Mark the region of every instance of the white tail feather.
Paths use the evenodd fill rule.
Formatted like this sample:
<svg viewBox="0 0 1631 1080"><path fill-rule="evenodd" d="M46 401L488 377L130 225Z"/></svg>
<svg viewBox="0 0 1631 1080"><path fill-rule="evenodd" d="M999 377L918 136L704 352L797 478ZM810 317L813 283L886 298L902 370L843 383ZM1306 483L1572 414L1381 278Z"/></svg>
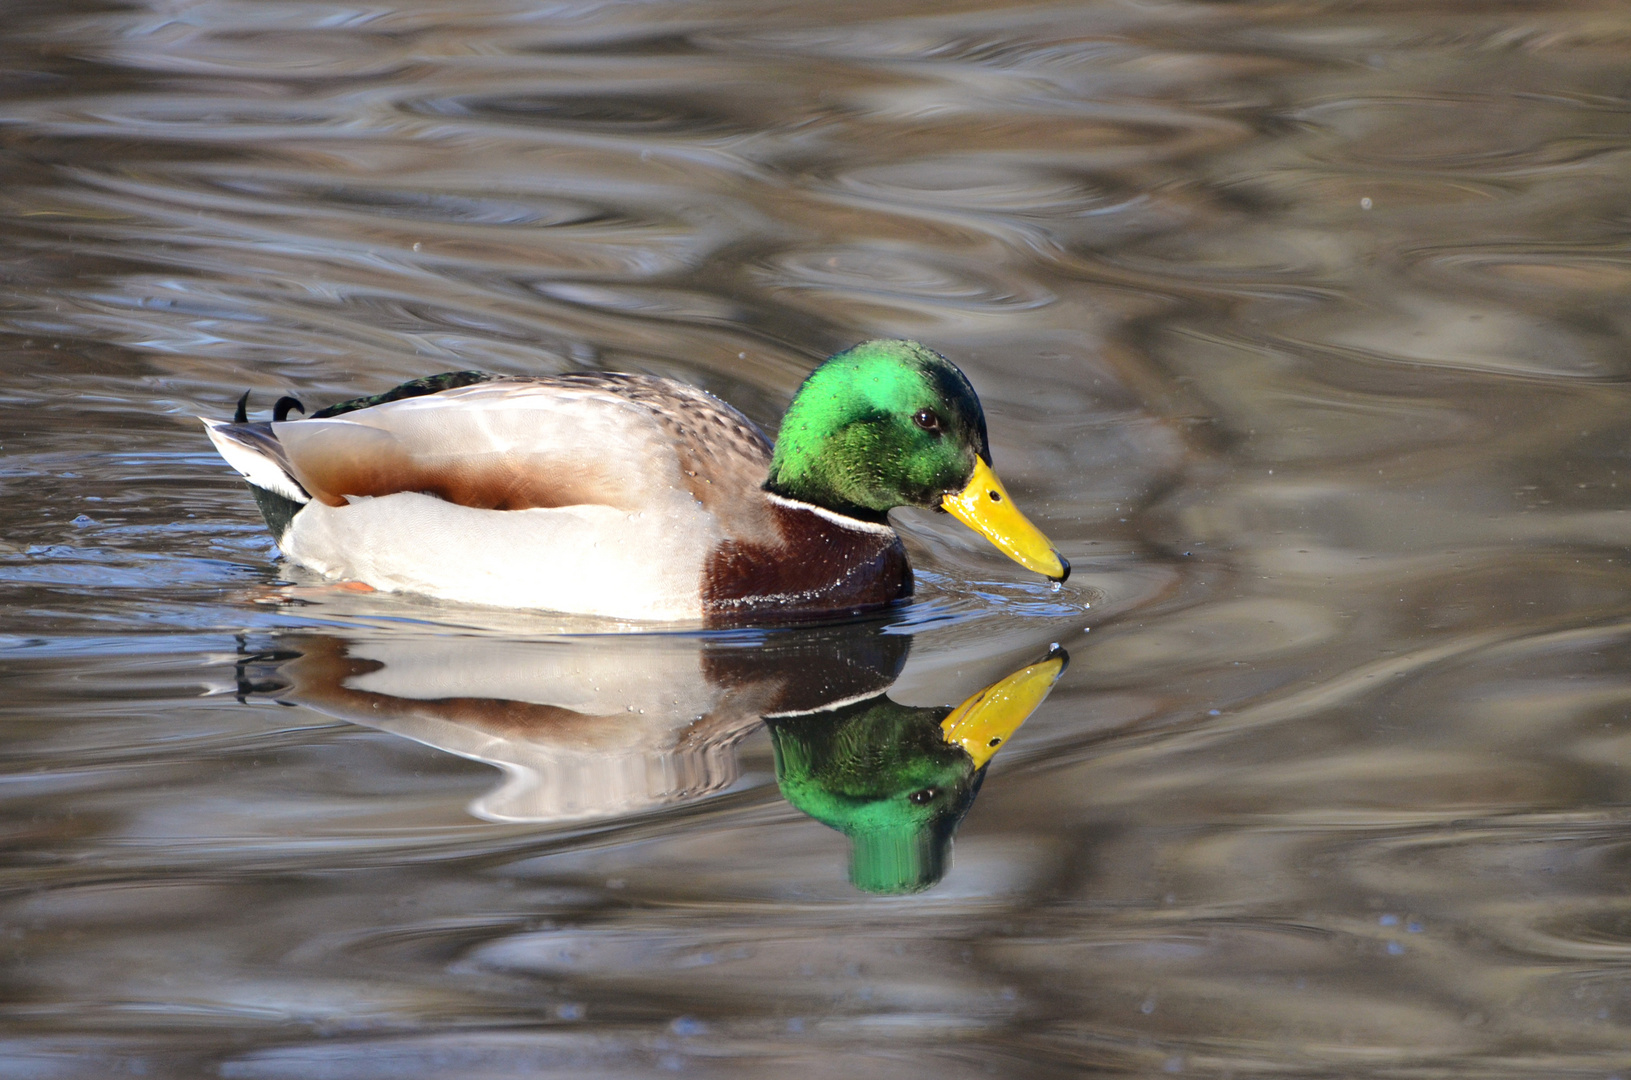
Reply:
<svg viewBox="0 0 1631 1080"><path fill-rule="evenodd" d="M278 461L253 443L237 437L229 424L200 417L211 440L223 458L252 485L277 494L301 504L308 502L310 497Z"/></svg>

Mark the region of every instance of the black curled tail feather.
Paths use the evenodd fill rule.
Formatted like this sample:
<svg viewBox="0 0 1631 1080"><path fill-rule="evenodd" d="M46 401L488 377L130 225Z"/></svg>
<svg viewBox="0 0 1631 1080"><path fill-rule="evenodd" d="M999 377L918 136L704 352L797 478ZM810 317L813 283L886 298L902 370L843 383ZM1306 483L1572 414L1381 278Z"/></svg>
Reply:
<svg viewBox="0 0 1631 1080"><path fill-rule="evenodd" d="M495 380L502 377L490 373L468 370L442 373L408 381L379 394L352 398L318 410L309 416L313 419L325 419L397 400L427 395ZM275 402L273 422L286 422L291 411L307 414L303 403L293 396L284 395ZM250 392L246 390L238 402L233 421L236 425L248 423L247 406Z"/></svg>

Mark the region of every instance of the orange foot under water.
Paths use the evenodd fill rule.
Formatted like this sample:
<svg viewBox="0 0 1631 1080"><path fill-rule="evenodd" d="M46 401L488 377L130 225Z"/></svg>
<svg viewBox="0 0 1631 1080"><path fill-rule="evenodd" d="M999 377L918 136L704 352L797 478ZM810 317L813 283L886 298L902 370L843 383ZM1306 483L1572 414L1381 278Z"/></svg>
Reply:
<svg viewBox="0 0 1631 1080"><path fill-rule="evenodd" d="M259 586L246 590L242 594L244 600L250 603L262 605L297 605L318 602L326 595L338 593L357 595L370 594L378 591L372 586L360 581L343 581L318 585L295 585Z"/></svg>

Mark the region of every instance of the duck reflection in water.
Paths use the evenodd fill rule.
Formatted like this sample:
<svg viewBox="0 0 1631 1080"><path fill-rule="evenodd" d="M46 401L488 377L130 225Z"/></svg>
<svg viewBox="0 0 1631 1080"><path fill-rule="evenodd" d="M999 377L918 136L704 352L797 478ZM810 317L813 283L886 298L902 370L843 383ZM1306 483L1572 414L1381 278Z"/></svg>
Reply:
<svg viewBox="0 0 1631 1080"><path fill-rule="evenodd" d="M764 723L772 738L778 786L789 804L851 838L850 878L859 889L881 893L915 892L930 887L947 872L952 835L973 803L992 757L1045 698L1068 660L1060 648L982 689L957 706L912 707L886 696L903 667L912 639L874 624L707 637L635 636L524 641L478 637L293 634L239 664L239 691L261 692L500 768L505 780L470 806L472 814L491 821L559 823L605 820L696 799L731 786L739 775L735 745Z"/></svg>
<svg viewBox="0 0 1631 1080"><path fill-rule="evenodd" d="M1063 649L1055 649L1043 660L1020 669L953 708L916 708L898 704L882 694L839 707L798 714L765 716L774 744L777 782L786 801L809 816L846 834L851 840L850 879L858 888L875 893L917 892L938 882L946 872L952 836L975 800L991 758L1044 699L1068 661Z"/></svg>

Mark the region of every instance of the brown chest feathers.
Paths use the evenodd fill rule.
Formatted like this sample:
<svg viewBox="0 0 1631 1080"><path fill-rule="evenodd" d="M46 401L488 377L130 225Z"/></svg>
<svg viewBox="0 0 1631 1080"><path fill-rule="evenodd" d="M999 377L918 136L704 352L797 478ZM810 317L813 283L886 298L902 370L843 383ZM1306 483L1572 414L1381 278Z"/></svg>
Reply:
<svg viewBox="0 0 1631 1080"><path fill-rule="evenodd" d="M815 510L773 499L768 505L778 539L771 541L726 540L713 550L705 566L702 585L703 610L710 620L731 621L746 615L843 613L882 605L912 594L913 579L904 548L894 531L843 525Z"/></svg>

